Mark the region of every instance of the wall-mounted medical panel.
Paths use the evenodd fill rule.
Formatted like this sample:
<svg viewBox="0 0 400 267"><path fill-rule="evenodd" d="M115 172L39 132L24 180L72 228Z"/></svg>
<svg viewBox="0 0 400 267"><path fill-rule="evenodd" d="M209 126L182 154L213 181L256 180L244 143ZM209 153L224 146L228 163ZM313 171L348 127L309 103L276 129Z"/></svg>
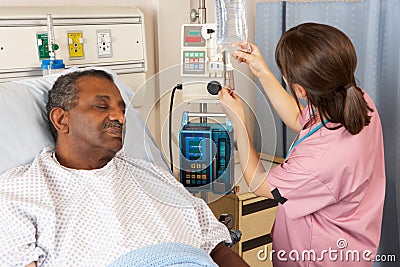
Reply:
<svg viewBox="0 0 400 267"><path fill-rule="evenodd" d="M0 11L0 82L9 80L42 75L40 57L45 57L47 45L46 34L48 30L47 13L52 15L54 38L56 58L63 59L67 68L74 66L82 67L91 66L101 66L110 68L120 74L143 73L147 70L143 16L142 12L134 7L79 7L3 7Z"/></svg>

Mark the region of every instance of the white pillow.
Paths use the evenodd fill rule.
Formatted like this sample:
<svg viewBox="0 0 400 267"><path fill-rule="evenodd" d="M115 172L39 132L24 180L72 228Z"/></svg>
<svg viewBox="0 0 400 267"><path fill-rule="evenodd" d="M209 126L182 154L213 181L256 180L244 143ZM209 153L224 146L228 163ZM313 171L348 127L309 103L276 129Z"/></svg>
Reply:
<svg viewBox="0 0 400 267"><path fill-rule="evenodd" d="M0 145L0 174L11 168L26 164L31 163L37 154L41 152L43 148L50 145L54 147L54 140L49 130L48 121L46 110L47 96L48 92L58 77L69 72L78 70L78 68L72 68L60 73L47 76L3 83L0 83L0 120L1 124ZM127 154L147 160L151 161L163 167L168 170L168 167L162 155L150 133L147 129L143 120L139 112L129 104L127 111L127 129L124 150ZM127 104L134 95L133 91L112 71L104 68L95 68L106 71L113 75L115 83L120 90L120 92Z"/></svg>

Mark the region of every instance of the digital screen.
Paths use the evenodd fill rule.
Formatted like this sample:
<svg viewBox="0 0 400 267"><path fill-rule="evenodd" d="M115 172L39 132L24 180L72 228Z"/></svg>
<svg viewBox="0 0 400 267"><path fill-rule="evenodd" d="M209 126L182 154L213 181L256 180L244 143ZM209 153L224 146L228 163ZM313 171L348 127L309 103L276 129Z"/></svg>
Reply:
<svg viewBox="0 0 400 267"><path fill-rule="evenodd" d="M201 151L202 146L201 141L204 138L200 137L187 137L186 141L187 139L186 156L191 160L197 160L201 159L202 156Z"/></svg>
<svg viewBox="0 0 400 267"><path fill-rule="evenodd" d="M200 147L190 147L189 149L189 153L191 153L200 154L201 152L200 151Z"/></svg>
<svg viewBox="0 0 400 267"><path fill-rule="evenodd" d="M200 43L201 41L201 37L199 36L186 36L185 38L185 42L188 43Z"/></svg>
<svg viewBox="0 0 400 267"><path fill-rule="evenodd" d="M188 145L192 147L199 146L200 146L200 140L194 140L196 141L191 141L187 142L190 144Z"/></svg>
<svg viewBox="0 0 400 267"><path fill-rule="evenodd" d="M201 31L201 27L199 26L185 26L184 29L183 36L183 40L184 46L189 47L205 47L206 41L205 43L205 39L202 36Z"/></svg>

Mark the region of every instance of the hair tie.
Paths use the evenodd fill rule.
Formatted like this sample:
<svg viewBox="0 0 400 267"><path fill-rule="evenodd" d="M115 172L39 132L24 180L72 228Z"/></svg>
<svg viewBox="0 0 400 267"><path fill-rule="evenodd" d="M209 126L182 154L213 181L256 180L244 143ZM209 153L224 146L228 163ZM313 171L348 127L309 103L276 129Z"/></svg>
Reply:
<svg viewBox="0 0 400 267"><path fill-rule="evenodd" d="M350 83L345 86L344 87L344 88L346 91L352 87L355 86L351 83Z"/></svg>

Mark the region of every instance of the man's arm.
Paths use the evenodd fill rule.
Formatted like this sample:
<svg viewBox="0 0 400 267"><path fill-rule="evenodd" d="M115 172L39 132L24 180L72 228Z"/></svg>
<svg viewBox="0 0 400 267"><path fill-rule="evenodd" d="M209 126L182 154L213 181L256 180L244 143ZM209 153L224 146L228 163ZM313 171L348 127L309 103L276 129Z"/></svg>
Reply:
<svg viewBox="0 0 400 267"><path fill-rule="evenodd" d="M25 267L36 267L36 262L31 262L30 264Z"/></svg>
<svg viewBox="0 0 400 267"><path fill-rule="evenodd" d="M223 243L219 243L212 251L210 254L211 258L221 267L249 267L249 265L237 254L229 248L224 244Z"/></svg>

